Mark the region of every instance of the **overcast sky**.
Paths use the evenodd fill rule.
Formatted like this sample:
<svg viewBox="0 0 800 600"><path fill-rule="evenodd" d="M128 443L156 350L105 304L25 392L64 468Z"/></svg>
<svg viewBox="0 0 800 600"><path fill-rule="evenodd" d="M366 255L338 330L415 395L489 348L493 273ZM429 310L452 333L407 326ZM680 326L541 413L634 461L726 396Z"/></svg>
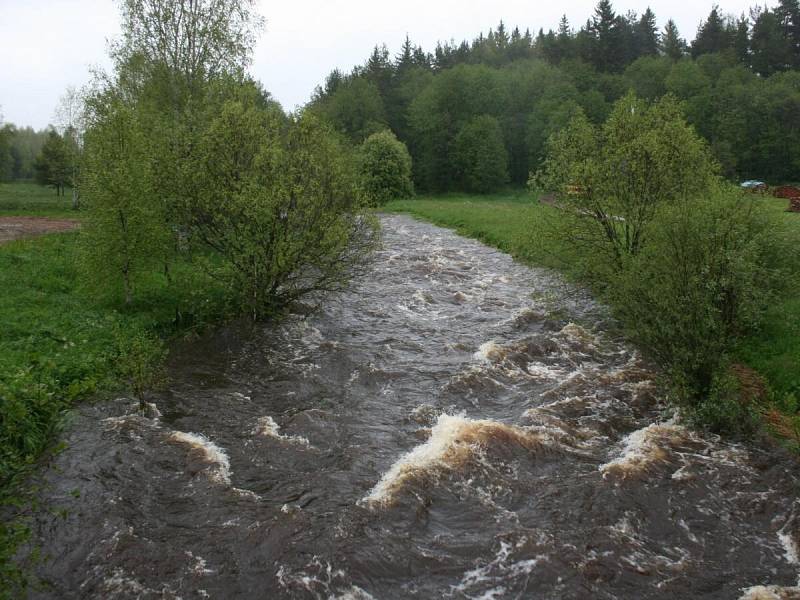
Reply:
<svg viewBox="0 0 800 600"><path fill-rule="evenodd" d="M408 32L413 42L433 51L437 41L470 39L503 20L508 28L555 29L563 12L576 28L592 14L596 0L563 0L559 2L537 2L533 0L404 0L396 3L377 0L262 0L259 7L268 22L255 52L251 73L289 110L305 103L313 90L335 66L346 71L365 60L375 44L386 43L394 56ZM89 66L107 67L107 40L118 36L118 11L114 0L0 0L0 112L6 122L43 128L52 121L57 101L68 85L79 86L89 81ZM618 13L633 10L641 14L648 5L654 10L661 28L669 17L675 20L684 38L693 39L698 24L711 10L712 0L615 0L614 6ZM721 11L737 15L747 11L757 0L720 0Z"/></svg>

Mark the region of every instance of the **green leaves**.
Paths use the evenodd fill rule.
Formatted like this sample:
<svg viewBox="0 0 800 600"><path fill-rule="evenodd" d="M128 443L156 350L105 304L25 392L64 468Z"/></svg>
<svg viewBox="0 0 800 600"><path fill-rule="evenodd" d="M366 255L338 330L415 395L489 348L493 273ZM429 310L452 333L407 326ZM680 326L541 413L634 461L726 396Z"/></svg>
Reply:
<svg viewBox="0 0 800 600"><path fill-rule="evenodd" d="M360 184L368 202L374 206L380 206L391 200L408 198L413 195L413 184L411 180L412 162L406 146L396 138L392 132L386 130L370 136L359 149L358 164L360 175Z"/></svg>
<svg viewBox="0 0 800 600"><path fill-rule="evenodd" d="M598 128L590 124L582 114L575 117L568 127L552 137L548 145L548 155L542 168L530 183L558 194L573 223L570 234L575 240L595 246L599 252L614 257L610 267L621 269L626 256L638 254L645 242L648 226L659 206L677 202L704 193L713 186L718 168L706 145L684 121L677 101L669 96L651 105L630 94L616 103L606 123Z"/></svg>
<svg viewBox="0 0 800 600"><path fill-rule="evenodd" d="M453 146L459 187L468 192L485 193L496 191L508 181L508 158L499 122L494 117L484 115L474 118L464 125L455 138Z"/></svg>
<svg viewBox="0 0 800 600"><path fill-rule="evenodd" d="M214 275L225 282L231 292L231 301L236 310L257 318L271 315L301 297L339 290L364 264L376 240L375 222L367 216L357 193L353 158L336 135L311 114L301 114L292 122L286 122L277 115L233 99L225 104L220 114L209 123L198 145L195 158L199 189L196 199L186 207L191 235L222 259Z"/></svg>

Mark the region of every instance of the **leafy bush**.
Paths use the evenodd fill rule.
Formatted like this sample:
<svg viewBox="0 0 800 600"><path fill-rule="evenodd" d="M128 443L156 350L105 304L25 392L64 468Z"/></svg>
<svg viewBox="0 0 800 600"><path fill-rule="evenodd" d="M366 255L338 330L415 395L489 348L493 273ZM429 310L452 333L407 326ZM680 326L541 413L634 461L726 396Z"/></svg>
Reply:
<svg viewBox="0 0 800 600"><path fill-rule="evenodd" d="M722 371L715 374L712 384L707 394L697 399L695 403L686 405L689 422L697 426L719 433L738 435L747 435L752 433L759 427L759 414L758 407L752 403L743 400L740 383L730 371Z"/></svg>
<svg viewBox="0 0 800 600"><path fill-rule="evenodd" d="M608 290L614 306L635 339L669 372L683 402L698 409L701 415L717 414L710 422L721 426L720 411L730 413L730 390L721 384L731 352L739 339L756 328L777 286L779 272L775 267L775 250L770 219L753 205L757 200L731 188L722 188L707 196L661 208L647 230L648 242L637 255L629 256Z"/></svg>
<svg viewBox="0 0 800 600"><path fill-rule="evenodd" d="M602 256L611 269L619 269L626 258L639 252L646 243L647 227L661 207L704 194L714 185L717 167L707 146L684 120L675 98L667 97L651 105L630 94L617 102L603 127L594 127L581 112L572 121L568 127L550 138L547 157L541 170L528 183L555 194L563 206L568 226L563 229L571 243L589 248L589 252Z"/></svg>
<svg viewBox="0 0 800 600"><path fill-rule="evenodd" d="M291 123L285 123L273 113L239 100L230 100L204 132L196 151L197 194L187 208L191 235L213 253L221 264L214 272L231 290L235 309L256 318L268 316L301 297L340 290L365 264L377 240L377 222L366 213L357 193L354 168L347 148L332 131L313 115L305 113Z"/></svg>
<svg viewBox="0 0 800 600"><path fill-rule="evenodd" d="M171 248L172 235L168 225L164 204L153 186L153 161L148 150L149 139L142 127L142 116L138 108L129 106L120 98L109 94L103 103L97 102L94 126L87 132L85 148L84 191L87 216L81 237L84 280L92 291L101 295L123 296L126 304L133 302L135 288L148 271L166 264Z"/></svg>
<svg viewBox="0 0 800 600"><path fill-rule="evenodd" d="M361 146L359 158L359 166L362 188L369 202L373 205L380 206L391 200L408 198L413 195L412 170L411 158L404 143L398 140L391 131L385 130L370 136Z"/></svg>
<svg viewBox="0 0 800 600"><path fill-rule="evenodd" d="M493 117L484 115L472 119L460 130L454 141L454 149L459 181L464 191L486 194L495 191L508 182L508 158L499 121Z"/></svg>
<svg viewBox="0 0 800 600"><path fill-rule="evenodd" d="M162 383L164 376L163 362L166 356L166 351L162 340L146 330L124 329L118 328L115 332L117 350L116 363L116 369L120 378L126 381L129 387L139 402L139 409L144 412L147 407L145 396L147 392L158 387Z"/></svg>

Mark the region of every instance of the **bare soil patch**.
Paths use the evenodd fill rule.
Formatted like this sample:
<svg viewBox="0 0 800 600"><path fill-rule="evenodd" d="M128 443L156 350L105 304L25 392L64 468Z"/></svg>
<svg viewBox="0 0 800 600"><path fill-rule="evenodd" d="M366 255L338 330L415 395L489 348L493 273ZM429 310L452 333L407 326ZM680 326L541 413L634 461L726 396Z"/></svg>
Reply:
<svg viewBox="0 0 800 600"><path fill-rule="evenodd" d="M44 217L35 217L22 216L18 217L0 217L0 244L18 239L56 232L72 230L80 226L80 221L72 219L55 219Z"/></svg>

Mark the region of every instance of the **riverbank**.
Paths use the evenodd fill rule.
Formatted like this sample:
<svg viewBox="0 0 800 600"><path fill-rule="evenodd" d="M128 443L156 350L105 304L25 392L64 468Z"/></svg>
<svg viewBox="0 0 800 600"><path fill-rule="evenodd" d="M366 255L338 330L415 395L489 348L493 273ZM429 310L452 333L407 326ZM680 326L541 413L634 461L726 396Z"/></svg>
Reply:
<svg viewBox="0 0 800 600"><path fill-rule="evenodd" d="M206 292L179 298L161 277L145 280L140 302L123 310L83 290L79 261L78 232L67 232L8 242L0 246L0 318L4 326L0 342L0 396L3 405L0 423L0 505L25 507L28 493L19 484L47 451L53 451L64 412L80 400L106 396L127 386L123 373L126 353L133 344L145 339L144 352L161 352L160 341L188 335L217 318L222 309L223 300L197 266L186 263L176 265L172 277L198 281L195 289ZM16 547L27 535L23 526L4 520L0 524L0 588L11 590L11 582L22 585L24 576L11 562Z"/></svg>
<svg viewBox="0 0 800 600"><path fill-rule="evenodd" d="M492 196L474 196L453 194L441 196L422 196L412 200L396 201L387 205L383 210L408 214L454 230L459 234L474 238L507 252L525 264L556 269L574 281L585 281L581 255L548 234L548 230L559 218L559 209L535 201L530 192L514 191ZM795 276L781 298L769 307L759 334L742 339L733 358L752 368L766 380L770 389L769 407L778 409L784 417L778 428L793 439L791 443L797 447L798 437L792 430L800 430L800 375L797 368L800 363L800 278ZM763 197L763 209L786 226L787 247L800 248L800 215L786 212L786 200Z"/></svg>

